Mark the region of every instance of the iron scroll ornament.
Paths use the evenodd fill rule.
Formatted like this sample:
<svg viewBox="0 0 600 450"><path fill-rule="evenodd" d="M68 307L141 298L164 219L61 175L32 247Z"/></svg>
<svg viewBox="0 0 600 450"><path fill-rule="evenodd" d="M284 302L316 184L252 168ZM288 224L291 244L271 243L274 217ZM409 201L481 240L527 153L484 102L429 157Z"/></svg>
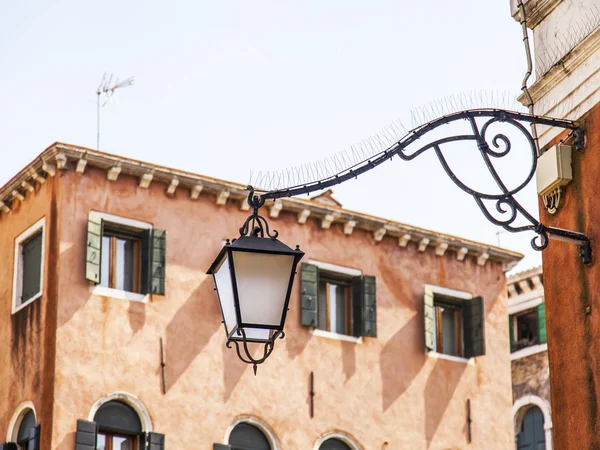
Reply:
<svg viewBox="0 0 600 450"><path fill-rule="evenodd" d="M583 233L546 226L530 214L519 202L515 196L529 184L535 174L538 157L534 138L524 123L543 125L571 130L577 150L582 150L584 141L583 130L573 121L538 116L498 109L477 109L463 111L441 117L414 129L388 149L366 160L332 176L319 180L296 186L264 192L258 196L254 195L254 188L248 186L250 193L248 201L255 211L268 200L307 194L333 186L354 178L397 156L403 160L409 161L429 150L433 150L444 170L457 187L473 197L476 203L486 218L492 223L512 233L532 231L537 235L531 240L531 246L539 252L547 247L549 238L558 239L579 244L581 260L586 264L592 262L592 251L589 238ZM483 161L498 189L496 193L482 192L470 187L453 172L442 151L442 145L459 141L471 141L475 143ZM511 126L525 136L531 155L531 166L523 181L513 188L508 188L499 175L493 161L507 156L512 151L512 142L506 134L499 133L489 136L490 126L497 123L503 123ZM460 120L466 120L470 125L471 133L450 136L438 139L423 146L414 151L410 151L418 140L430 132L442 126ZM494 206L498 218L490 209L490 201ZM482 126L476 119L486 120Z"/></svg>

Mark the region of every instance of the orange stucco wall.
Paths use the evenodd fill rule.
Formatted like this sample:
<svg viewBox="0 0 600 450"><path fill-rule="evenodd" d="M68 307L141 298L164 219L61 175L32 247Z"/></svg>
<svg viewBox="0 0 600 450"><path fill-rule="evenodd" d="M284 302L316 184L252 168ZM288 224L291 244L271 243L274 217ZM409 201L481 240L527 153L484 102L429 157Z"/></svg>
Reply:
<svg viewBox="0 0 600 450"><path fill-rule="evenodd" d="M46 440L43 449L73 449L76 419L87 419L94 402L111 392L124 391L136 395L148 409L155 431L166 434L168 448L210 450L214 442L223 443L226 430L238 416L253 416L270 427L283 449L312 449L320 436L331 431L345 432L366 450L379 449L388 441L388 449L511 448L513 442L505 275L500 264L490 261L482 268L470 257L460 263L451 251L439 258L431 249L421 254L413 244L401 249L392 237L376 244L371 235L358 229L348 237L337 223L328 231L309 219L305 225L296 224L296 216L285 212L270 223L280 231L282 242L300 245L308 258L356 268L377 277L378 301L378 338L366 338L361 345L314 336L299 323L299 287L294 287L284 340L278 341L273 354L254 377L251 367L240 362L232 349L225 348L219 309L212 281L205 273L225 238L235 237L247 214L235 203L217 207L214 196L203 194L195 202L181 189L171 199L160 182L142 190L134 177L121 176L116 182L107 181L105 172L89 167L83 176L73 171L63 172L59 183L58 306L56 321L56 364L51 447ZM167 296L153 296L147 304L93 295L84 274L87 215L90 209L152 223L157 228L167 230ZM485 296L487 355L473 360L468 364L429 357L424 353L423 322L423 285L428 283ZM159 339L164 338L166 394L162 394ZM473 442L467 445L466 399L471 399ZM314 418L309 418L309 380L312 371L315 379ZM3 424L8 413L0 416L0 431Z"/></svg>
<svg viewBox="0 0 600 450"><path fill-rule="evenodd" d="M596 105L582 120L586 134L585 151L573 154L573 182L566 187L559 211L553 217L540 208L542 221L552 226L580 231L591 237L594 254L594 263L584 266L579 259L577 245L552 240L543 254L543 265L551 387L553 434L555 449L600 449L600 420L598 405L600 389L600 298L600 266L598 262L600 251L597 245L600 228L600 209L597 205L597 194L600 190L600 160L597 153L600 148L600 105Z"/></svg>
<svg viewBox="0 0 600 450"><path fill-rule="evenodd" d="M43 442L50 442L53 424L52 417L54 386L55 343L57 292L57 271L55 266L47 263L51 260L56 261L58 249L57 179L49 178L45 184L36 186L36 193L27 193L23 204L18 199L11 204L12 211L0 221L0 250L2 257L0 269L0 443L7 439L9 423L17 408L24 402L32 402L37 414L37 419L41 426ZM44 269L42 297L12 315L15 239L41 218L45 219L44 253L46 254Z"/></svg>

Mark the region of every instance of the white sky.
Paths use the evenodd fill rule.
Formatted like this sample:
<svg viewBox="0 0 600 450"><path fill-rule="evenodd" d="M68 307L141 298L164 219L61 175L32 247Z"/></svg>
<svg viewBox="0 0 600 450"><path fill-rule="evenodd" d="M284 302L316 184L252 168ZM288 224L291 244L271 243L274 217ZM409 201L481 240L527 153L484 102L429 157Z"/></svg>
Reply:
<svg viewBox="0 0 600 450"><path fill-rule="evenodd" d="M135 85L117 92L118 102L103 109L100 150L247 184L251 170L282 169L315 160L349 147L399 118L410 118L411 109L448 95L474 90L518 92L525 68L520 25L510 17L509 0L356 1L219 1L125 2L109 0L94 3L68 0L10 2L0 13L0 83L2 91L0 130L4 145L0 184L7 180L54 141L96 148L96 89L105 71L124 79L135 75ZM452 184L433 155L425 155L410 163L397 160L334 189L336 198L347 208L493 244L497 243L496 227L487 222L472 199ZM530 235L520 237L504 233L500 237L502 245L529 255L518 270L540 263L540 256L529 248ZM470 147L456 160L461 169L469 169L478 152ZM538 214L534 187L527 194L527 207Z"/></svg>

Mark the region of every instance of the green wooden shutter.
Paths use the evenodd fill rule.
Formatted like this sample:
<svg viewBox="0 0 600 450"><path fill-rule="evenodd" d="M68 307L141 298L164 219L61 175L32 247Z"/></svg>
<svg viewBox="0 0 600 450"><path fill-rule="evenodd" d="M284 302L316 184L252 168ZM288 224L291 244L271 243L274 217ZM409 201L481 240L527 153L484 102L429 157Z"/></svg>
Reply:
<svg viewBox="0 0 600 450"><path fill-rule="evenodd" d="M149 432L147 435L147 450L165 450L165 435L163 434L153 432Z"/></svg>
<svg viewBox="0 0 600 450"><path fill-rule="evenodd" d="M362 297L362 336L369 337L377 337L377 325L376 302L376 280L374 276L365 275L363 278L362 288L363 286Z"/></svg>
<svg viewBox="0 0 600 450"><path fill-rule="evenodd" d="M18 448L16 443L9 442L5 442L5 443L0 444L0 450L18 450Z"/></svg>
<svg viewBox="0 0 600 450"><path fill-rule="evenodd" d="M434 317L434 297L433 288L426 286L424 290L424 324L425 342L425 346L426 350L434 351L435 347L434 344L435 340Z"/></svg>
<svg viewBox="0 0 600 450"><path fill-rule="evenodd" d="M306 326L317 327L318 299L318 267L315 265L304 263L301 266L301 324Z"/></svg>
<svg viewBox="0 0 600 450"><path fill-rule="evenodd" d="M485 354L485 307L483 297L476 297L472 299L462 301L464 346L466 358L480 356Z"/></svg>
<svg viewBox="0 0 600 450"><path fill-rule="evenodd" d="M101 280L101 248L103 228L103 222L98 213L90 212L88 215L87 242L86 261L86 278L96 284L99 284Z"/></svg>
<svg viewBox="0 0 600 450"><path fill-rule="evenodd" d="M75 439L75 450L95 450L97 442L98 427L96 423L83 420L78 420L77 423Z"/></svg>
<svg viewBox="0 0 600 450"><path fill-rule="evenodd" d="M34 426L36 427L31 428L29 435L29 439L27 443L27 450L40 450L40 440L41 426L39 425Z"/></svg>
<svg viewBox="0 0 600 450"><path fill-rule="evenodd" d="M514 352L514 346L515 342L514 333L513 322L514 324L514 316L510 315L509 316L509 335L510 349L511 353Z"/></svg>
<svg viewBox="0 0 600 450"><path fill-rule="evenodd" d="M359 337L363 335L363 294L364 290L363 285L364 285L362 276L357 276L352 278L352 320L353 328L352 333L355 337Z"/></svg>
<svg viewBox="0 0 600 450"><path fill-rule="evenodd" d="M148 434L144 432L141 432L139 436L139 448L136 450L147 450L148 440Z"/></svg>
<svg viewBox="0 0 600 450"><path fill-rule="evenodd" d="M166 231L162 230L154 229L150 233L150 237L149 248L150 252L149 265L149 271L150 275L148 281L149 283L148 292L153 294L164 295L166 291L165 287L166 271Z"/></svg>
<svg viewBox="0 0 600 450"><path fill-rule="evenodd" d="M536 307L537 314L538 320L538 336L539 344L547 343L546 322L545 308L545 304L543 303Z"/></svg>
<svg viewBox="0 0 600 450"><path fill-rule="evenodd" d="M40 232L22 244L22 286L21 303L25 302L39 293L41 289L42 252L43 240L43 233Z"/></svg>

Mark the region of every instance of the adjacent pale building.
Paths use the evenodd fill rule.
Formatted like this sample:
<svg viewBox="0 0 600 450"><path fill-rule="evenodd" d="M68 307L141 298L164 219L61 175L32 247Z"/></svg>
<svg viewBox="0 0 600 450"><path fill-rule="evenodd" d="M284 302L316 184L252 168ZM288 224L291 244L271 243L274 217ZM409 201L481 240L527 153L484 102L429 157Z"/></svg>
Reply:
<svg viewBox="0 0 600 450"><path fill-rule="evenodd" d="M312 200L290 198L265 206L262 212L287 244L299 244L306 255L292 292L285 339L278 341L274 352L256 375L227 347L213 281L205 272L227 238L235 238L248 213L244 187L233 183L59 143L52 145L0 189L0 251L4 261L0 269L0 399L1 449L81 450L236 449L466 449L508 449L514 445L512 406L506 273L522 256L507 250L343 209L328 192Z"/></svg>
<svg viewBox="0 0 600 450"><path fill-rule="evenodd" d="M511 350L511 365L513 396L513 414L514 418L516 449L552 450L552 425L550 401L550 384L543 281L541 266L531 269L511 275L508 279L508 296L509 334Z"/></svg>

